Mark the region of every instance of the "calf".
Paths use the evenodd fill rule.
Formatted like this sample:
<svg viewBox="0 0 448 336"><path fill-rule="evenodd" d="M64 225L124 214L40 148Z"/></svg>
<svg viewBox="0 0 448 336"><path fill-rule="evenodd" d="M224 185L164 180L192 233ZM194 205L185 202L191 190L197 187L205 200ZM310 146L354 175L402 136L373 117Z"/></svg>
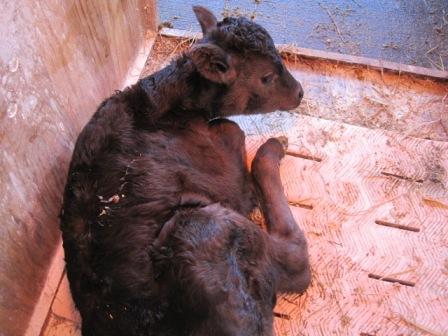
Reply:
<svg viewBox="0 0 448 336"><path fill-rule="evenodd" d="M75 303L81 314L83 335L272 335L272 312L277 292L302 292L307 288L310 278L306 241L292 216L282 189L278 168L286 144L285 139L270 139L258 150L250 173L246 165L244 134L236 124L222 117L295 108L303 96L302 88L286 69L268 33L260 26L244 18L227 18L220 22L205 8L193 7L205 37L165 68L104 101L81 133L77 141L70 166L61 214L61 225L68 278ZM249 220L248 215L259 202L267 222L267 232Z"/></svg>

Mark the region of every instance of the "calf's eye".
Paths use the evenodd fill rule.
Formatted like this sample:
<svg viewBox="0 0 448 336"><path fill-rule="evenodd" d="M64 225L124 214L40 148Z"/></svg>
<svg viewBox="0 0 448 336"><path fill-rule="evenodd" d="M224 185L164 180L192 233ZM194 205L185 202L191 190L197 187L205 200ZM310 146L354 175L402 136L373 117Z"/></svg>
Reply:
<svg viewBox="0 0 448 336"><path fill-rule="evenodd" d="M261 82L266 85L271 83L272 82L274 78L274 74L273 73L269 73L265 75L261 78Z"/></svg>
<svg viewBox="0 0 448 336"><path fill-rule="evenodd" d="M224 63L222 62L216 61L212 63L213 67L218 71L223 73L227 71L228 70L228 66Z"/></svg>

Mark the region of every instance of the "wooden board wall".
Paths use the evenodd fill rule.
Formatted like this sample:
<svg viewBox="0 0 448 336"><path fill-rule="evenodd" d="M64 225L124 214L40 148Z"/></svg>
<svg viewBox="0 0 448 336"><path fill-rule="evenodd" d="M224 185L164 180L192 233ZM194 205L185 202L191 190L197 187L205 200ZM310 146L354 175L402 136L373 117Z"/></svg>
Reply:
<svg viewBox="0 0 448 336"><path fill-rule="evenodd" d="M76 137L101 100L120 88L125 77L148 33L156 30L155 0L94 0L53 0L41 1L19 0L15 1L2 1L2 10L0 14L0 104L1 110L0 133L0 217L2 221L0 228L0 335L22 335L26 328L45 279L52 255L59 240L58 215L68 164Z"/></svg>

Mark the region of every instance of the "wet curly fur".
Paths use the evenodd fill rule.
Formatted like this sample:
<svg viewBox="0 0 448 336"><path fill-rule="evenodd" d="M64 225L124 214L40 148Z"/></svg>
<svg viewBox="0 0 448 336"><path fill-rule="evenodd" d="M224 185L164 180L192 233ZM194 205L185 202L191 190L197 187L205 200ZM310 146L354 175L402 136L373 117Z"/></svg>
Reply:
<svg viewBox="0 0 448 336"><path fill-rule="evenodd" d="M204 40L162 70L105 100L78 137L69 170L61 215L61 224L67 272L74 301L81 314L83 335L255 335L272 335L272 313L276 293L280 291L302 291L308 286L310 278L306 242L287 206L278 172L278 164L285 153L280 141L271 139L258 150L251 173L247 170L243 131L234 123L225 119L210 120L211 116L252 113L252 109L271 111L287 101L290 106L297 106L301 97L301 87L286 70L280 74L276 61L279 57L268 34L259 26L246 20L229 18L218 24L212 14L203 8L195 8L196 14L204 30ZM247 219L257 202L261 202L268 224L269 234ZM268 85L260 82L266 71L275 72L279 80ZM246 48L246 57L233 52L234 48Z"/></svg>
<svg viewBox="0 0 448 336"><path fill-rule="evenodd" d="M273 41L268 32L263 27L244 17L235 18L233 17L227 17L217 24L217 28L206 38L211 41L212 41L227 50L231 50L236 53L239 53L243 55L250 53L255 53L261 56L270 58L273 61L280 64L281 60L276 49Z"/></svg>

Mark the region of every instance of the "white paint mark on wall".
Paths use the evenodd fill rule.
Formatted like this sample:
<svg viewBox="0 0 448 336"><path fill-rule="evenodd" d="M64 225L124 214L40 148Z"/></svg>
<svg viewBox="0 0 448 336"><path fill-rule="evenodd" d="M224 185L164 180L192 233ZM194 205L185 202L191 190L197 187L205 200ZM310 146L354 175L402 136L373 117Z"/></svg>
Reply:
<svg viewBox="0 0 448 336"><path fill-rule="evenodd" d="M22 182L13 172L9 172L9 176L11 183L12 187L13 185L14 194L21 198L21 201L25 204L27 200L26 199L27 191Z"/></svg>
<svg viewBox="0 0 448 336"><path fill-rule="evenodd" d="M18 109L18 107L16 103L11 103L10 105L9 103L7 110L7 114L8 118L14 118L16 116Z"/></svg>
<svg viewBox="0 0 448 336"><path fill-rule="evenodd" d="M52 110L56 113L60 110L59 106L56 100L50 97L48 101L48 104Z"/></svg>
<svg viewBox="0 0 448 336"><path fill-rule="evenodd" d="M22 105L21 114L21 115L23 119L27 119L32 113L36 107L38 102L38 100L35 95L31 95L27 97L26 97Z"/></svg>
<svg viewBox="0 0 448 336"><path fill-rule="evenodd" d="M9 71L13 73L14 73L18 70L19 66L19 61L17 57L13 57L15 58L11 59L8 65Z"/></svg>

